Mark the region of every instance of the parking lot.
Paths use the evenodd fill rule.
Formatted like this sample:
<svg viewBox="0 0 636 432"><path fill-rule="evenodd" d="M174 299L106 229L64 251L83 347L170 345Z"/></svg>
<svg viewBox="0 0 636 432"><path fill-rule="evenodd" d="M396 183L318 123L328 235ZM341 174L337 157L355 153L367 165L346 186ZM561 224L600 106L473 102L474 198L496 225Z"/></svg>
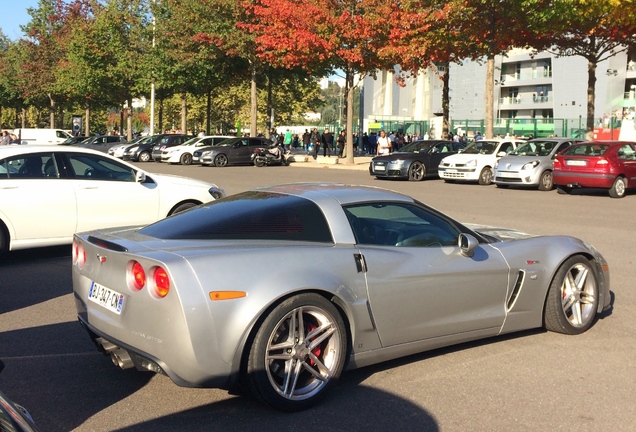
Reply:
<svg viewBox="0 0 636 432"><path fill-rule="evenodd" d="M536 330L429 352L354 371L345 372L340 383L322 404L308 411L292 414L277 412L246 398L215 389L193 389L176 387L167 377L116 368L108 358L99 354L77 322L71 287L70 246L13 252L0 259L0 356L7 368L0 376L0 390L29 409L43 431L178 431L289 431L303 429L327 431L544 431L567 430L588 431L633 431L636 420L633 391L636 386L636 347L634 343L636 304L634 277L634 215L636 211L636 193L632 193L623 199L610 199L605 192L576 193L566 196L551 192L461 184L447 184L440 180L417 182L375 180L364 170L322 168L245 166L216 168L149 163L137 164L146 170L187 176L212 181L231 194L255 187L288 182L336 182L371 185L401 191L464 222L516 228L530 233L577 236L596 246L609 262L614 307L587 332L578 336L567 336Z"/></svg>

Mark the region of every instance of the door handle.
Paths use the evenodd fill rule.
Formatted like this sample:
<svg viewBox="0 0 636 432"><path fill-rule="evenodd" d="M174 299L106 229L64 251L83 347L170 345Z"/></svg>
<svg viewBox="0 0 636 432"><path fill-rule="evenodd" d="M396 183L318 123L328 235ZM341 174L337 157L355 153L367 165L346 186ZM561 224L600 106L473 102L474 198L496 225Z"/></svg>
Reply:
<svg viewBox="0 0 636 432"><path fill-rule="evenodd" d="M358 273L365 272L367 272L367 269L366 262L363 255L361 254L356 253L355 255L354 253L354 260L355 260Z"/></svg>

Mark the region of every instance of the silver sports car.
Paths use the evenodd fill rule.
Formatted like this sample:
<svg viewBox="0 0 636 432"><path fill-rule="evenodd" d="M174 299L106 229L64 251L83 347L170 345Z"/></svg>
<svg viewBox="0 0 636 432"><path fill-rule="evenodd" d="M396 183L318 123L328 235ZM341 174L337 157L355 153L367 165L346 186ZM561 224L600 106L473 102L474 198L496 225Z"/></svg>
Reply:
<svg viewBox="0 0 636 432"><path fill-rule="evenodd" d="M581 334L593 324L596 314L610 307L608 264L594 247L576 238L561 236L534 236L510 230L464 225L407 196L382 189L334 184L290 184L249 191L214 201L142 228L108 229L75 235L73 250L73 288L79 319L97 345L121 367L159 372L182 386L245 389L264 402L283 410L294 411L310 407L332 386L344 368L352 369L444 346L537 327L567 334Z"/></svg>

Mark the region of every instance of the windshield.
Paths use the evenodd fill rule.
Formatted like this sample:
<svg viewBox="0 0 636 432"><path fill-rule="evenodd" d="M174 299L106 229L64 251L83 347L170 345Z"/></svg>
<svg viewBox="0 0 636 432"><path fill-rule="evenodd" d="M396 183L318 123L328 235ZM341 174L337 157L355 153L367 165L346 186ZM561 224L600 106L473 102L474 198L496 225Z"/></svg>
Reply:
<svg viewBox="0 0 636 432"><path fill-rule="evenodd" d="M432 144L432 143L424 141L416 141L405 146L400 149L399 152L408 152L412 153L425 152Z"/></svg>
<svg viewBox="0 0 636 432"><path fill-rule="evenodd" d="M200 139L199 137L198 137L194 137L196 138L192 138L186 141L182 144L180 145L185 146L189 146L193 145L201 140Z"/></svg>
<svg viewBox="0 0 636 432"><path fill-rule="evenodd" d="M585 144L575 145L570 147L561 154L567 156L602 156L606 152L609 147L609 144L602 144L592 142Z"/></svg>
<svg viewBox="0 0 636 432"><path fill-rule="evenodd" d="M510 155L517 156L548 156L554 147L555 147L556 143L551 141L532 141L522 145L516 150L510 153Z"/></svg>
<svg viewBox="0 0 636 432"><path fill-rule="evenodd" d="M471 154L492 154L496 148L499 143L495 141L479 140L481 141L476 141L467 146L462 153Z"/></svg>

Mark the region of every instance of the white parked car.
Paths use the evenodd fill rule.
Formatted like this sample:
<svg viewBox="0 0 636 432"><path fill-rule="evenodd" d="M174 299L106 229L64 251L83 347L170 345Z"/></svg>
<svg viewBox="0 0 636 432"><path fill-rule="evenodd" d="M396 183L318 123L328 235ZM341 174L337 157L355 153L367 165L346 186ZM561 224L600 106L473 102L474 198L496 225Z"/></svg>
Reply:
<svg viewBox="0 0 636 432"><path fill-rule="evenodd" d="M166 148L162 151L161 158L161 162L164 162L177 164L190 165L193 160L193 152L198 149L205 147L213 146L222 141L228 138L235 138L231 136L218 136L208 136L192 138L180 145Z"/></svg>
<svg viewBox="0 0 636 432"><path fill-rule="evenodd" d="M493 169L498 159L506 155L515 150L517 146L525 141L512 138L502 138L500 139L487 139L476 141L470 144L459 153L447 157L442 160L438 168L439 177L448 182L457 181L475 181L482 185L487 185L491 184L493 177Z"/></svg>
<svg viewBox="0 0 636 432"><path fill-rule="evenodd" d="M569 138L542 138L531 140L520 146L507 156L500 159L494 167L494 182L497 187L504 188L511 186L533 186L543 191L553 190L552 172L554 168L554 160L557 154L573 144L584 140Z"/></svg>
<svg viewBox="0 0 636 432"><path fill-rule="evenodd" d="M72 136L65 131L60 129L38 128L18 128L13 131L20 141L20 144L43 145L57 145L62 143Z"/></svg>
<svg viewBox="0 0 636 432"><path fill-rule="evenodd" d="M99 228L148 224L201 203L208 202L226 195L216 185L193 179L148 173L134 166L97 151L69 146L2 146L0 150L0 252L4 251L70 243L74 233Z"/></svg>

